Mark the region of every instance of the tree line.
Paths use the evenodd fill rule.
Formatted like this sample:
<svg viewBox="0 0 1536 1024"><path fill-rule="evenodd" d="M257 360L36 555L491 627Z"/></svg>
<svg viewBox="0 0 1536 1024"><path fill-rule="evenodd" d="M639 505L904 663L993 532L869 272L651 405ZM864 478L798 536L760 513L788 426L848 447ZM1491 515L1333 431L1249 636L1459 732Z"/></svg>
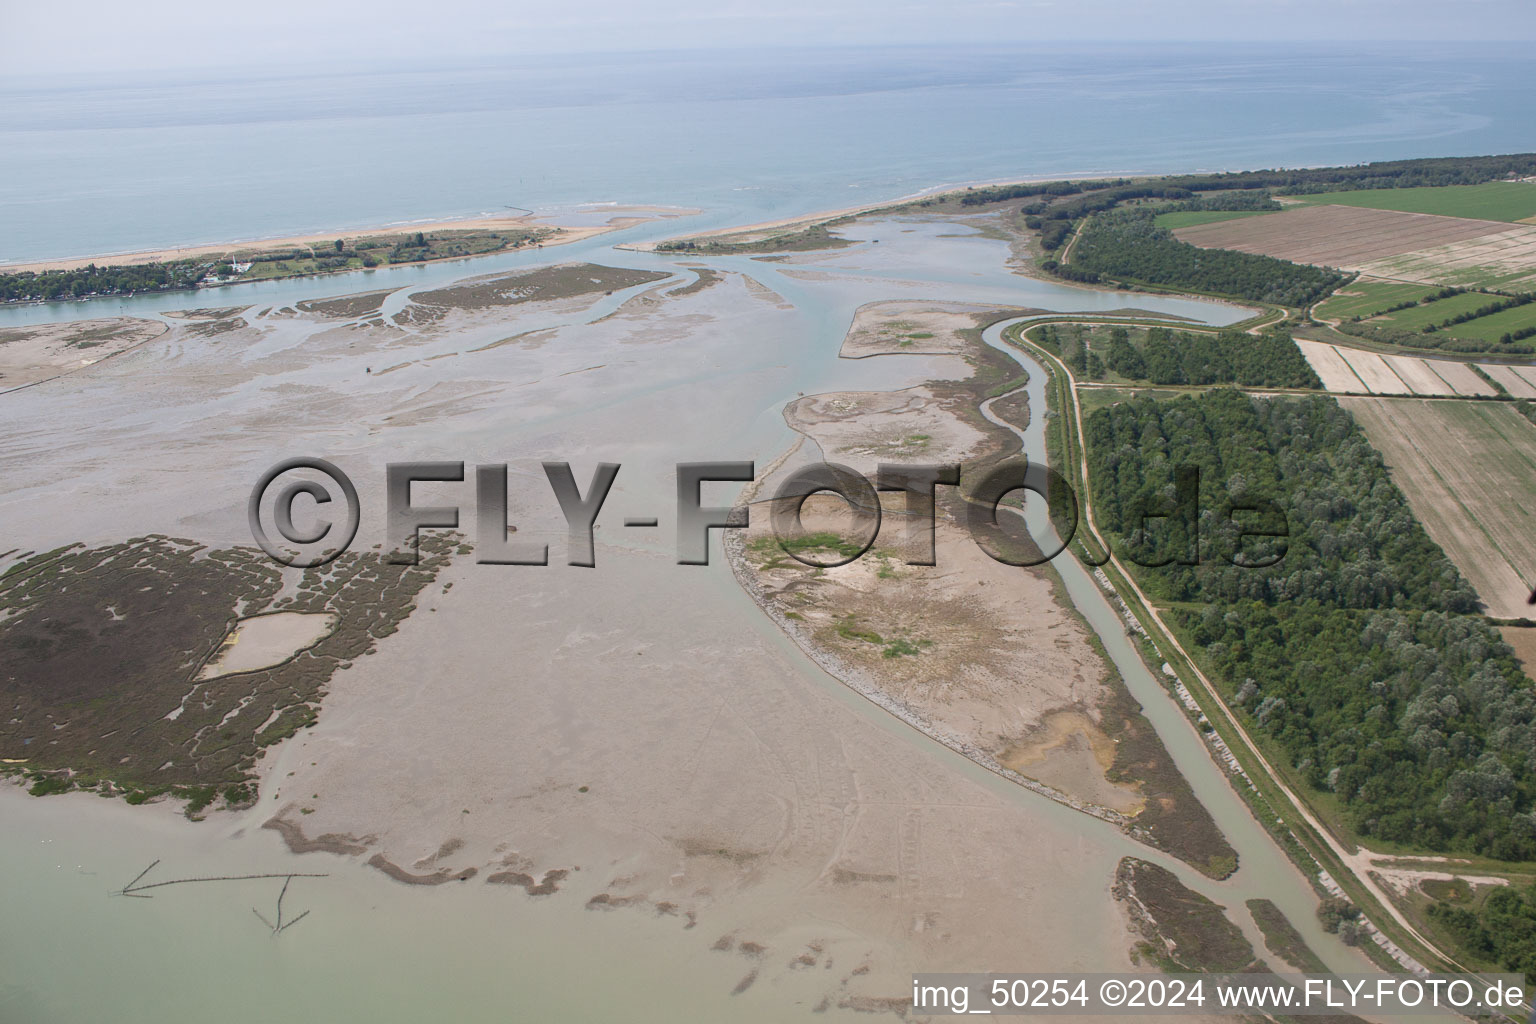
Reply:
<svg viewBox="0 0 1536 1024"><path fill-rule="evenodd" d="M1256 336L1237 331L1223 331L1215 334L1173 330L1163 327L1129 329L1118 325L1105 329L1076 323L1041 326L1035 340L1061 357L1079 378L1106 382L1111 376L1161 385L1196 385L1234 384L1249 387L1321 388L1321 383L1287 331L1272 330Z"/></svg>
<svg viewBox="0 0 1536 1024"><path fill-rule="evenodd" d="M68 270L28 271L0 274L0 301L66 300L96 294L122 294L138 292L153 292L193 287L206 273L208 265L189 261L116 266L89 266Z"/></svg>
<svg viewBox="0 0 1536 1024"><path fill-rule="evenodd" d="M1536 300L1536 293L1527 293L1514 296L1501 298L1469 311L1449 317L1441 321L1427 325L1422 329L1424 333L1430 333L1504 311L1526 305Z"/></svg>
<svg viewBox="0 0 1536 1024"><path fill-rule="evenodd" d="M1093 493L1101 518L1133 560L1154 566L1137 571L1154 598L1170 605L1173 625L1219 679L1238 713L1281 748L1307 786L1333 794L1352 828L1365 837L1515 860L1536 859L1536 693L1500 635L1478 614L1475 593L1416 520L1376 452L1348 414L1328 397L1254 399L1229 390L1162 402L1143 397L1094 412L1085 426ZM1243 536L1244 529L1276 531L1283 520L1288 537ZM1176 514L1194 496L1199 517ZM1220 556L1235 552L1249 568L1234 566ZM1198 466L1198 483L1177 470Z"/></svg>
<svg viewBox="0 0 1536 1024"><path fill-rule="evenodd" d="M1119 208L1097 214L1082 228L1072 252L1075 267L1124 280L1296 307L1306 306L1334 290L1345 278L1339 272L1259 255L1220 249L1203 249L1176 239L1171 232L1156 225L1153 211L1142 208Z"/></svg>
<svg viewBox="0 0 1536 1024"><path fill-rule="evenodd" d="M1514 887L1497 886L1488 893L1480 907L1476 911L1435 900L1427 909L1428 917L1450 933L1460 946L1482 959L1496 963L1509 971L1536 978L1536 884L1522 891Z"/></svg>
<svg viewBox="0 0 1536 1024"><path fill-rule="evenodd" d="M238 276L230 261L276 264L277 277L286 273L306 273L347 269L355 258L367 269L384 263L409 262L468 256L539 244L553 232L549 228L498 231L464 230L431 235L420 232L357 239L350 245L340 238L318 251L304 248L244 252L215 260L177 260L130 265L100 266L93 264L73 270L0 273L0 302L74 299L89 296L163 291L194 288L209 273L229 277Z"/></svg>
<svg viewBox="0 0 1536 1024"><path fill-rule="evenodd" d="M1300 194L1382 188L1401 188L1471 184L1536 175L1536 153L1489 156L1430 158L1375 162L1357 165L1321 168L1273 169L1225 173L1173 175L1157 178L1158 186L1195 192L1252 189L1269 189L1285 193ZM1105 181L1024 183L966 189L959 201L964 205L979 205L1022 198L1071 196L1087 191L1117 188L1129 184L1124 178Z"/></svg>
<svg viewBox="0 0 1536 1024"><path fill-rule="evenodd" d="M1536 354L1536 346L1524 342L1536 333L1526 329L1503 333L1494 349L1487 340L1457 337L1443 331L1425 333L1421 330L1364 322L1342 322L1338 329L1343 333L1383 343L1407 347L1465 353L1491 353L1513 355Z"/></svg>

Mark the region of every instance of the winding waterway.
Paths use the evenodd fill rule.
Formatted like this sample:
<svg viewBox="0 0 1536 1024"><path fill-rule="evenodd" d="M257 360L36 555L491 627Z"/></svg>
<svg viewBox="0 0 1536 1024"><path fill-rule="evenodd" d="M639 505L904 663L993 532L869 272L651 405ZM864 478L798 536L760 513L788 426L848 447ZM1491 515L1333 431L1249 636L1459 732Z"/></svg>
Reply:
<svg viewBox="0 0 1536 1024"><path fill-rule="evenodd" d="M81 793L39 800L0 786L0 857L11 877L0 891L0 1018L38 1022L110 1019L126 1023L205 1019L212 1006L226 1022L266 1021L276 1017L410 1021L445 1013L464 1021L519 1019L782 1020L799 995L792 983L762 998L735 999L706 943L641 914L590 914L574 899L527 900L480 885L405 887L350 859L289 853L274 832L259 829L271 806L192 825L165 807L135 808ZM952 224L896 219L858 223L847 233L862 244L811 268L732 257L699 261L749 275L775 292L791 331L734 320L726 336L669 364L658 354L597 379L604 390L582 407L498 406L391 434L391 448L367 432L335 432L326 442L374 462L427 442L440 447L494 437L502 452L593 420L611 433L651 427L623 414L647 407L683 380L727 395L706 409L714 457L747 453L764 462L790 443L781 409L800 392L901 387L923 380L925 359L840 360L837 354L854 311L867 301L927 297L1077 311L1138 307L1213 323L1232 323L1247 312L1220 303L1072 288L1020 277L1006 269L1006 245ZM1263 941L1241 904L1260 895L1275 902L1331 968L1362 971L1366 962L1316 925L1314 893L1234 793L1192 726L1126 639L1121 621L1089 574L1069 556L1055 562L1071 597L1095 631L1196 793L1240 854L1239 872L1219 883L1093 819L1008 782L898 721L810 663L737 586L725 564L665 579L684 614L707 621L717 644L749 637L773 650L804 688L831 699L906 756L954 774L1027 815L1033 829L1083 841L1082 869L1107 880L1123 855L1155 860L1225 907L1259 950ZM154 530L158 506L142 507L126 497L161 469L102 458L116 412L134 404L136 380L128 367L106 381L65 380L0 401L0 435L101 421L99 437L86 432L46 468L63 479L77 465L101 497L94 530ZM390 283L400 304L411 289L534 262L591 257L609 265L680 269L661 255L614 250L611 237L555 251L388 272L387 276L276 283L231 293L227 301L270 305ZM297 879L287 897L288 914L313 913L276 939L251 914L269 914L279 888L269 881L173 887L146 901L110 895L157 857L170 877L324 871L327 879ZM245 469L217 450L194 456L218 485L197 519L226 542L241 539ZM633 614L629 575L654 569L659 542L611 535L599 534L600 560L619 583L605 611ZM11 323L162 310L173 304L163 296L4 311ZM1044 459L1045 372L1002 339L1000 323L983 336L1030 371L1031 422L1020 436L1030 458ZM159 373L196 376L219 366L218 345L151 343ZM213 392L176 421L273 400L259 379ZM80 525L20 503L5 505L30 543ZM659 474L624 478L637 507L666 507L672 483ZM363 378L361 352L314 379L343 393ZM0 469L24 468L35 494L48 486L30 451L0 448ZM565 320L581 327L615 310L633 293L618 293ZM278 752L274 777L303 768L299 746ZM991 970L1051 969L1001 951ZM449 361L421 369L423 389L458 372ZM301 336L273 334L302 355Z"/></svg>

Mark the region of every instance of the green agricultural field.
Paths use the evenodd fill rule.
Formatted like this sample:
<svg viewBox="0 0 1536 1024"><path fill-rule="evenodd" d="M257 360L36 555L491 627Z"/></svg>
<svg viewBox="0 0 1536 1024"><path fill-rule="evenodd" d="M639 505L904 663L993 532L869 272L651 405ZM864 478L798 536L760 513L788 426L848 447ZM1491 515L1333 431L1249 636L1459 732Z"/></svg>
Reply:
<svg viewBox="0 0 1536 1024"><path fill-rule="evenodd" d="M1368 323L1410 330L1418 329L1479 308L1500 301L1499 297L1477 292L1466 292L1443 299L1374 318Z"/></svg>
<svg viewBox="0 0 1536 1024"><path fill-rule="evenodd" d="M1085 417L1098 409L1111 406L1140 397L1148 397L1160 401L1170 400L1189 395L1188 391L1149 387L1144 386L1082 387L1078 388L1078 398Z"/></svg>
<svg viewBox="0 0 1536 1024"><path fill-rule="evenodd" d="M1418 301L1440 289L1431 286L1361 278L1337 291L1317 307L1317 315L1331 319L1367 318L1407 301Z"/></svg>
<svg viewBox="0 0 1536 1024"><path fill-rule="evenodd" d="M1536 217L1536 183L1495 181L1482 184L1395 189L1387 188L1313 194L1288 198L1309 205L1330 204L1498 221L1516 222Z"/></svg>
<svg viewBox="0 0 1536 1024"><path fill-rule="evenodd" d="M1536 302L1524 305L1442 329L1444 333L1457 338L1466 338L1495 343L1505 334L1536 326Z"/></svg>
<svg viewBox="0 0 1536 1024"><path fill-rule="evenodd" d="M1160 227L1171 230L1198 225L1269 214L1276 211L1260 210L1211 210L1197 211L1177 211L1160 214L1155 217L1155 223Z"/></svg>
<svg viewBox="0 0 1536 1024"><path fill-rule="evenodd" d="M323 271L363 269L364 265L362 259L349 254L345 257L333 257L339 265L330 267L322 267L320 261L322 257L280 261L266 261L253 263L250 269L239 277L239 281L243 282L317 274Z"/></svg>

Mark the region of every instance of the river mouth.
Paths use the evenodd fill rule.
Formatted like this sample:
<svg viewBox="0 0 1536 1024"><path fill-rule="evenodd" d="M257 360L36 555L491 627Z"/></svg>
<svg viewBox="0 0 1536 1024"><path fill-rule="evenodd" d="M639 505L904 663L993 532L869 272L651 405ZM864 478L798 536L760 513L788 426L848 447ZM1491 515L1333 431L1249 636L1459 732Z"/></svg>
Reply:
<svg viewBox="0 0 1536 1024"><path fill-rule="evenodd" d="M949 223L917 218L854 225L852 245L813 265L779 267L733 256L705 260L718 281L678 295L695 276L653 255L611 253L613 265L669 272L608 297L447 312L429 322L371 325L372 302L320 312L256 306L213 336L180 327L83 375L8 396L0 411L9 438L47 430L70 441L46 458L19 441L0 452L7 479L38 488L62 474L103 497L99 508L17 509L17 528L39 547L172 523L212 542L249 544L243 504L254 479L278 458L321 447L356 479L365 510L382 510L384 464L411 456L509 462L517 537L552 545L549 567L486 566L457 554L376 650L331 677L317 720L261 757L259 804L187 824L168 805L136 809L79 794L19 804L2 844L37 883L6 896L15 919L46 936L64 919L97 925L72 962L120 964L96 982L29 942L14 961L32 1018L157 1020L151 979L169 947L189 965L183 1002L217 999L234 1020L267 1018L271 981L281 979L318 1015L411 1019L435 1002L483 1020L510 1006L553 1014L598 967L629 986L582 994L588 1018L781 1020L788 1004L848 1017L906 991L913 968L974 968L1007 947L1025 966L1066 961L1130 969L1128 929L1107 894L1119 858L1153 853L1112 827L1001 779L904 725L821 672L761 614L723 565L677 566L670 533L600 528L593 571L563 565L565 530L539 464L570 460L579 479L600 459L624 463L609 503L614 521L669 510L676 501L674 463L703 457L773 459L793 441L782 412L803 393L915 389L955 368L952 352L841 360L838 353L858 308L875 301L946 298L1016 308L1118 308L1125 296L1054 286L1008 273L1005 245ZM1242 849L1244 870L1219 885L1170 860L1182 879L1215 894L1273 896L1296 922L1308 890L1282 860L1263 860L1263 835L1237 804L1216 813ZM323 873L293 882L289 910L314 912L274 937L251 910L273 921L271 888L160 889L151 904L110 896L156 858L171 876ZM291 656L307 636L292 619L261 626L257 616L225 655ZM309 839L364 847L359 854L291 853L264 823L278 815ZM1212 303L1157 297L1146 302L1165 312L1231 321L1242 312ZM376 856L412 877L476 875L438 885L406 885L366 864ZM1182 746L1189 771L1225 788L1194 738ZM485 881L494 874L553 880L547 895ZM141 374L156 374L157 408L142 409ZM1040 369L1031 365L1030 408L1045 409ZM378 982L378 964L408 961L404 978ZM470 500L447 487L422 501ZM1172 713L1158 731L1189 729ZM1102 636L1120 624L1088 616ZM1142 702L1168 699L1152 683Z"/></svg>

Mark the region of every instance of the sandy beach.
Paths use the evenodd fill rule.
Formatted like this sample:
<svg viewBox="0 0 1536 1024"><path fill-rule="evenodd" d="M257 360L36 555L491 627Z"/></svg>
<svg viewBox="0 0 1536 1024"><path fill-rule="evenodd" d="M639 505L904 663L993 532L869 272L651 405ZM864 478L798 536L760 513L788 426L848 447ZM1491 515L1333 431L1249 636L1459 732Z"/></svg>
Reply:
<svg viewBox="0 0 1536 1024"><path fill-rule="evenodd" d="M99 266L134 265L194 258L215 258L248 251L305 247L368 236L395 235L414 232L526 230L536 228L555 228L560 233L542 244L546 247L575 242L598 235L620 230L653 220L692 215L699 210L653 206L627 206L596 207L593 212L611 214L603 224L561 224L559 215L482 216L438 221L408 222L278 237L250 239L164 249L90 255L29 262L0 263L0 273L33 272L76 269L92 264Z"/></svg>

